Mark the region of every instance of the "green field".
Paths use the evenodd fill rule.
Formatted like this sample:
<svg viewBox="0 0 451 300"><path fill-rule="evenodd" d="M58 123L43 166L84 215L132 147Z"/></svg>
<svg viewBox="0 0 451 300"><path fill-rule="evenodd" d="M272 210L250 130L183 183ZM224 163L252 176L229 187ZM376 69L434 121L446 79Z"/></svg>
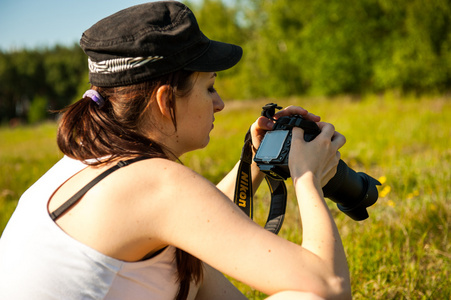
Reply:
<svg viewBox="0 0 451 300"><path fill-rule="evenodd" d="M365 172L382 181L379 201L369 210L370 218L361 222L355 222L337 210L334 204L330 203L343 239L350 267L354 299L451 299L451 246L449 232L451 221L451 97L430 97L426 98L398 97L395 93L356 99L343 97L331 99L313 98L296 98L280 100L277 104L285 106L291 104L300 105L321 116L323 120L334 124L337 130L346 135L347 143L341 150L342 157L353 170ZM4 228L21 194L54 163L61 157L55 142L56 124L47 123L36 127L0 128L0 232ZM226 103L226 109L217 115L209 147L182 157L182 161L214 182L218 181L236 162L240 154L243 137L248 127L260 113L260 106L275 99L240 102ZM284 225L279 235L296 242L301 242L301 230L293 190L289 184L289 197L288 210ZM262 186L257 193L255 200L255 221L262 224L266 221L269 198L267 187ZM251 299L263 299L264 295L236 282L239 288Z"/></svg>

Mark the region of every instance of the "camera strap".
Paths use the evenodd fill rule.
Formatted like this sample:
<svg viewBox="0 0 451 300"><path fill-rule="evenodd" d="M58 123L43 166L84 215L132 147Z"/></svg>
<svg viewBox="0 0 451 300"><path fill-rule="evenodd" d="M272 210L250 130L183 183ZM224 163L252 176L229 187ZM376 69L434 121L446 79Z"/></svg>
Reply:
<svg viewBox="0 0 451 300"><path fill-rule="evenodd" d="M234 203L247 215L252 219L253 217L253 194L251 169L252 159L252 144L250 131L249 129L245 136L244 147L243 145L237 176L234 197ZM278 233L283 223L286 209L287 193L285 182L283 180L279 180L266 176L265 178L271 193L271 201L269 213L265 228L266 229L276 234Z"/></svg>

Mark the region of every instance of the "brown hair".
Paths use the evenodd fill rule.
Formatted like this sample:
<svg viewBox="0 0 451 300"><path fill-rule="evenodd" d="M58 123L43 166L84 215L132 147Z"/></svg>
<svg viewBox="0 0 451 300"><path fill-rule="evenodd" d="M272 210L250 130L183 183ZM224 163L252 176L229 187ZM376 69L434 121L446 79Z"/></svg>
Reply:
<svg viewBox="0 0 451 300"><path fill-rule="evenodd" d="M63 110L62 118L58 129L57 140L58 146L63 153L72 158L83 161L94 158L108 157L105 161L95 160L94 165L102 164L121 157L140 156L166 158L169 150L145 136L142 130L144 123L150 109L150 103L155 100L157 89L163 85L169 85L168 98L173 124L177 129L175 97L187 96L193 87L192 72L182 70L158 78L154 80L127 86L105 88L93 86L92 88L99 92L105 100L105 104L101 107L89 98L85 97ZM202 279L203 273L201 261L193 256L177 248L175 257L177 265L178 279L180 286L176 300L187 299L191 280L198 284Z"/></svg>

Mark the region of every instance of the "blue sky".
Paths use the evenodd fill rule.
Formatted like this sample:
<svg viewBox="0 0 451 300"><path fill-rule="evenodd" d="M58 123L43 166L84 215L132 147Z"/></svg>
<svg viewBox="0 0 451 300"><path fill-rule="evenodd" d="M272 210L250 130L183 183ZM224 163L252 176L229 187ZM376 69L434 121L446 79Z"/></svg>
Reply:
<svg viewBox="0 0 451 300"><path fill-rule="evenodd" d="M23 0L0 0L0 50L6 51L19 48L51 47L57 43L64 45L71 45L78 42L83 32L96 22L101 19L124 8L134 5L152 1L148 0L141 1L137 0Z"/></svg>

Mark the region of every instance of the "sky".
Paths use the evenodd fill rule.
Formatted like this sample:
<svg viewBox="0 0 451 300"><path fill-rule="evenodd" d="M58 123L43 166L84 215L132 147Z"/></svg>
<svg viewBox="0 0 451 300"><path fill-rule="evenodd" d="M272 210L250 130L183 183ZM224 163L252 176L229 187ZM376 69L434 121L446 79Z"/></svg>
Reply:
<svg viewBox="0 0 451 300"><path fill-rule="evenodd" d="M152 0L77 0L0 0L0 50L7 51L25 48L51 47L58 43L61 45L72 45L78 42L83 32L101 19L127 7L147 2L152 2Z"/></svg>

